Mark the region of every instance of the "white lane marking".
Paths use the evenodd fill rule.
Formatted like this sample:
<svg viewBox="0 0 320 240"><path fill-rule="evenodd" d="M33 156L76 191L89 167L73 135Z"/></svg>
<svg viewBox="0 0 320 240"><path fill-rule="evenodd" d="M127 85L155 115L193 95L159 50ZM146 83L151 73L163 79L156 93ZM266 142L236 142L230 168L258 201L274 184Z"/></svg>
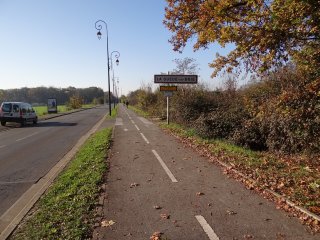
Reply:
<svg viewBox="0 0 320 240"><path fill-rule="evenodd" d="M139 127L135 124L134 125L138 131L140 131Z"/></svg>
<svg viewBox="0 0 320 240"><path fill-rule="evenodd" d="M145 137L143 133L140 133L143 139L144 139L147 144L149 144L150 143L146 137Z"/></svg>
<svg viewBox="0 0 320 240"><path fill-rule="evenodd" d="M6 147L6 145L2 145L1 144L0 149Z"/></svg>
<svg viewBox="0 0 320 240"><path fill-rule="evenodd" d="M11 184L9 185L14 184L21 184L28 183L26 184L30 183L34 183L38 181L40 179L35 179L37 180L23 181L15 181L17 182L10 181L8 182L0 181L0 185L6 185Z"/></svg>
<svg viewBox="0 0 320 240"><path fill-rule="evenodd" d="M172 182L176 183L178 182L172 173L161 158L158 153L154 150L152 150L153 153L158 160L165 171L171 180Z"/></svg>
<svg viewBox="0 0 320 240"><path fill-rule="evenodd" d="M32 134L22 138L16 140L16 142L24 140L33 136L39 133L37 132L36 132Z"/></svg>
<svg viewBox="0 0 320 240"><path fill-rule="evenodd" d="M207 222L203 216L199 215L195 216L195 217L198 221L202 227L204 231L208 236L210 240L219 240L219 238L208 223Z"/></svg>
<svg viewBox="0 0 320 240"><path fill-rule="evenodd" d="M115 125L118 126L116 125L120 126L118 125L123 125L123 121L122 118L116 118L116 119Z"/></svg>

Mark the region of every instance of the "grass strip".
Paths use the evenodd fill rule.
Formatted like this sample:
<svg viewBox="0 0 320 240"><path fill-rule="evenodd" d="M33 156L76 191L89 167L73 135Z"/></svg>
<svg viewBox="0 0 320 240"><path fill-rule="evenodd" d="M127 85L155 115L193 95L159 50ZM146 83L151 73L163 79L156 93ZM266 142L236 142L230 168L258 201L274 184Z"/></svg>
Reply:
<svg viewBox="0 0 320 240"><path fill-rule="evenodd" d="M34 106L33 108L39 117L40 116L47 115L48 113L48 107L46 106ZM70 111L67 107L66 105L58 105L58 113L62 113L65 112Z"/></svg>
<svg viewBox="0 0 320 240"><path fill-rule="evenodd" d="M33 108L39 117L40 116L47 115L48 113L48 107L46 106L34 106ZM71 110L68 106L64 105L58 105L58 113L63 113L71 111L72 109ZM91 108L95 106L96 105L90 104L86 104L81 106L83 107L81 108Z"/></svg>
<svg viewBox="0 0 320 240"><path fill-rule="evenodd" d="M107 150L110 146L112 130L110 127L98 132L89 138L63 172L58 177L54 183L36 205L34 212L16 231L10 239L86 239L91 237L92 227L99 190L99 185L102 181L107 167L106 162Z"/></svg>
<svg viewBox="0 0 320 240"><path fill-rule="evenodd" d="M111 116L107 116L112 119L113 119L117 116L118 110L119 105L118 104L113 108L112 108L111 112Z"/></svg>

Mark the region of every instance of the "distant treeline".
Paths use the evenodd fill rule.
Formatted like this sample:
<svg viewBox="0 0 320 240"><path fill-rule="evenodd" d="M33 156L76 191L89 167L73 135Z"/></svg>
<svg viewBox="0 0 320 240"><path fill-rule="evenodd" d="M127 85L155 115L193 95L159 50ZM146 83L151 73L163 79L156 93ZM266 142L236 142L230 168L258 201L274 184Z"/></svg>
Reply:
<svg viewBox="0 0 320 240"><path fill-rule="evenodd" d="M0 89L0 103L4 101L19 101L28 102L35 106L36 105L46 105L48 98L56 98L59 105L63 105L68 103L71 97L77 96L82 99L83 104L96 103L103 103L104 99L104 93L102 89L97 87L81 88L68 87L68 88L41 87L33 88L28 88L24 87L26 88L4 90Z"/></svg>

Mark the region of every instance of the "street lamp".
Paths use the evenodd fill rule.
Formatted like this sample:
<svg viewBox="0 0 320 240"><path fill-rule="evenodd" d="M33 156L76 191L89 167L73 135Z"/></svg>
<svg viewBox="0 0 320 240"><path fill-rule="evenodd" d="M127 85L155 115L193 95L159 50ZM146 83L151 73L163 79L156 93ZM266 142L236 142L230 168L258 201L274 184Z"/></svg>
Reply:
<svg viewBox="0 0 320 240"><path fill-rule="evenodd" d="M117 51L112 51L110 55L111 65L113 76L112 75L113 87L113 94L115 94L115 86L114 71L113 64L112 55L114 54L116 58L116 65L119 65L119 60L118 58L120 57L120 53ZM114 100L114 108L115 106L115 98Z"/></svg>
<svg viewBox="0 0 320 240"><path fill-rule="evenodd" d="M119 102L119 79L118 77L117 83L117 87L118 87L116 92L117 94L117 102Z"/></svg>
<svg viewBox="0 0 320 240"><path fill-rule="evenodd" d="M97 35L97 36L100 41L102 34L101 32L102 28L102 24L104 24L106 28L107 46L107 53L108 59L107 57L108 71L108 92L109 110L109 114L111 117L111 102L110 85L110 71L109 58L109 54L108 37L108 29L107 24L106 22L102 20L99 20L95 22L95 28L98 30ZM104 100L105 102L105 97Z"/></svg>

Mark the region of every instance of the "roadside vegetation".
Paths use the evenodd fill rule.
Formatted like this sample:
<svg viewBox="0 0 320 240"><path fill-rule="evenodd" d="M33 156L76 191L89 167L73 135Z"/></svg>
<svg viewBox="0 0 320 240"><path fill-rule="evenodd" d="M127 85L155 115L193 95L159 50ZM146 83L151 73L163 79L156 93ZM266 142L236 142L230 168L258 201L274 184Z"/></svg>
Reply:
<svg viewBox="0 0 320 240"><path fill-rule="evenodd" d="M118 104L113 108L112 108L111 112L111 116L107 116L111 118L116 118L118 111L119 105Z"/></svg>
<svg viewBox="0 0 320 240"><path fill-rule="evenodd" d="M107 168L106 163L107 151L110 146L112 129L108 128L93 135L87 141L67 167L59 176L43 197L39 201L36 205L32 213L25 219L24 223L16 231L10 239L87 239L91 237L95 216L95 207L98 201L99 189L99 184L103 181L103 176Z"/></svg>

